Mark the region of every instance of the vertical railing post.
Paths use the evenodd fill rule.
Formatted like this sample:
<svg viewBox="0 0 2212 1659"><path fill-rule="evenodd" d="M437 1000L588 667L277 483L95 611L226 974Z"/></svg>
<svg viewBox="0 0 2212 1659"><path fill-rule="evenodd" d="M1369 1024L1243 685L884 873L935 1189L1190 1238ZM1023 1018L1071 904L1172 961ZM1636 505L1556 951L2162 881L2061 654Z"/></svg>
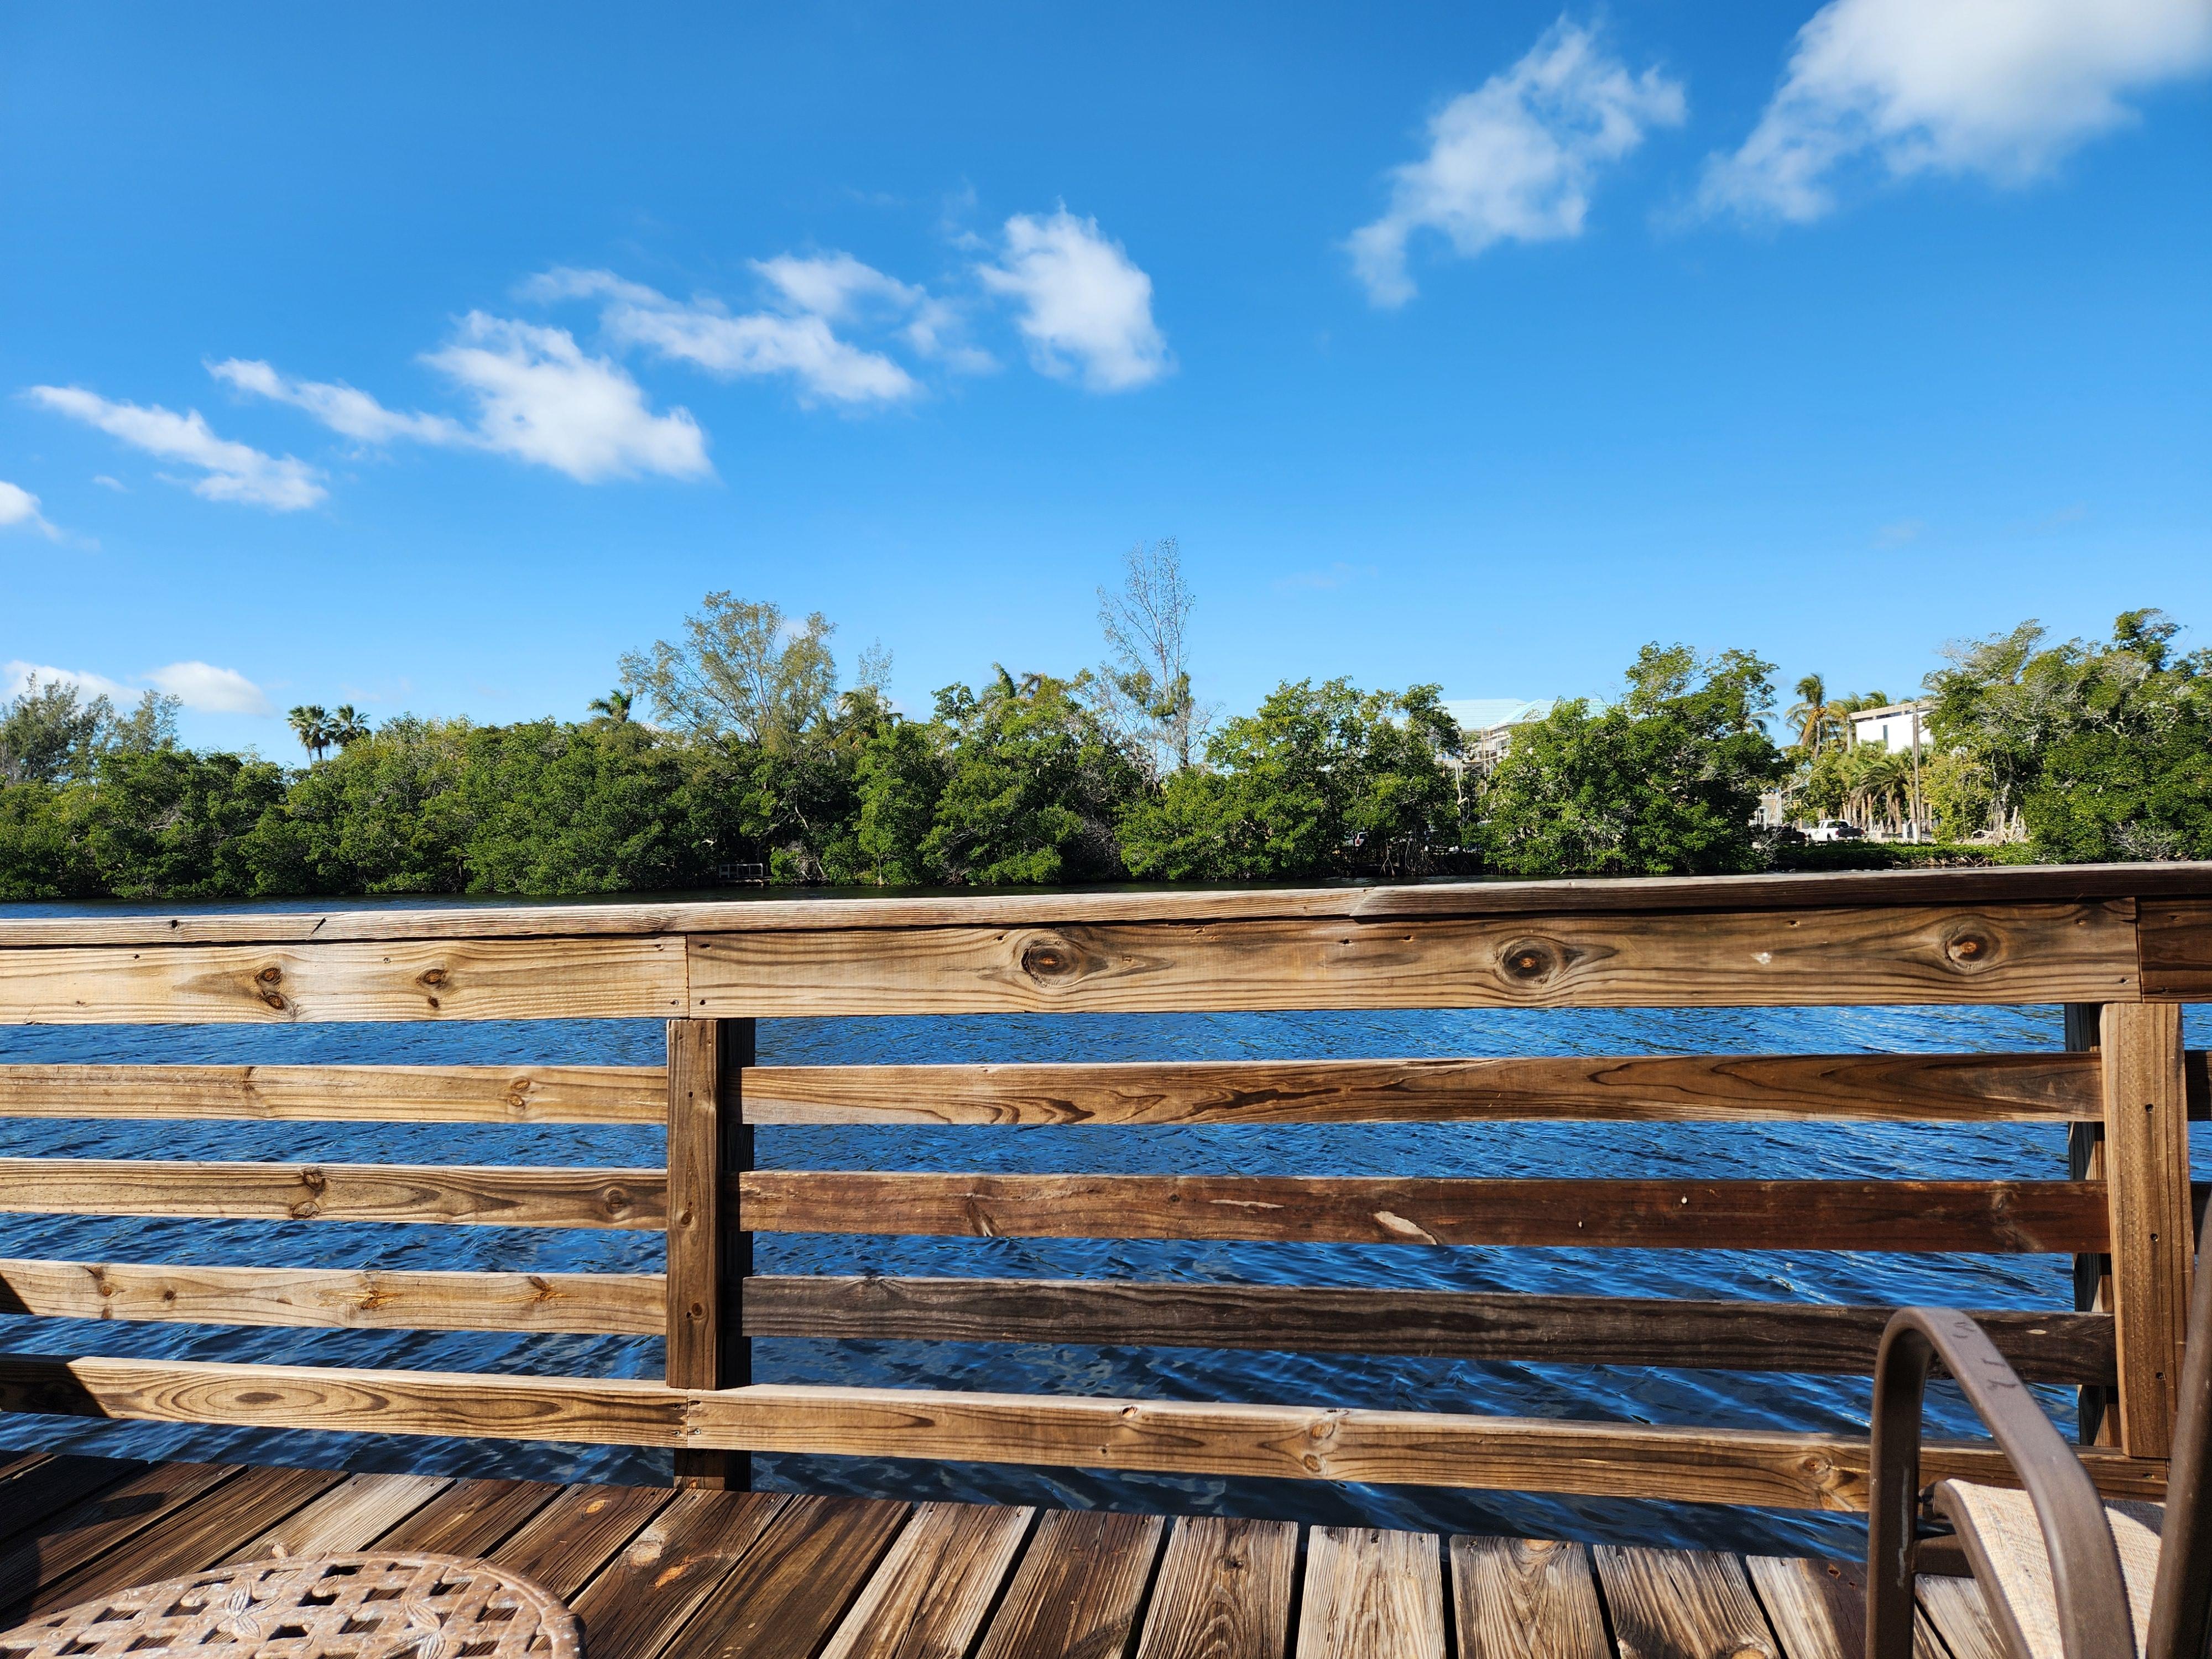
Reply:
<svg viewBox="0 0 2212 1659"><path fill-rule="evenodd" d="M750 1381L750 1351L741 1321L743 1281L752 1271L750 1234L738 1231L734 1194L726 1179L751 1168L753 1134L742 1113L742 1073L754 1060L754 1021L673 1019L667 1023L667 1133L666 1381L671 1387L712 1389L743 1386ZM673 1475L678 1486L745 1490L751 1481L748 1453L678 1449Z"/></svg>
<svg viewBox="0 0 2212 1659"><path fill-rule="evenodd" d="M2105 1385L2089 1382L2077 1389L2077 1438L2081 1444L2117 1444L2117 1413L2112 1411L2114 1390ZM2100 1089L2098 1121L2077 1121L2069 1125L2068 1150L2069 1179L2099 1181L2104 1178L2104 1133ZM2082 1253L2074 1256L2074 1306L2077 1311L2110 1311L2111 1258L2105 1253ZM2069 1052L2092 1053L2099 1051L2101 1004L2064 1005L2064 1047Z"/></svg>
<svg viewBox="0 0 2212 1659"><path fill-rule="evenodd" d="M2169 1004L2112 1004L2103 1009L2100 1031L2105 1115L2104 1165L2110 1204L2112 1303L2118 1358L2119 1444L2130 1457L2167 1457L2179 1382L2193 1253L2186 1100L2180 1007Z"/></svg>

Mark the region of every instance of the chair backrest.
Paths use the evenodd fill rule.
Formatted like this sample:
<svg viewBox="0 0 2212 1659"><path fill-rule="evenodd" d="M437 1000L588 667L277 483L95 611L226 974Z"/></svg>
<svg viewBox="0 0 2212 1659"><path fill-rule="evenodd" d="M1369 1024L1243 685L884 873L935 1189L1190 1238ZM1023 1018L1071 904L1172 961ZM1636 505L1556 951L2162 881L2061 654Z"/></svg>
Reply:
<svg viewBox="0 0 2212 1659"><path fill-rule="evenodd" d="M2150 1624L2148 1659L2200 1659L2206 1650L2209 1622L2212 1622L2212 1480L2207 1461L2212 1461L2212 1263L2204 1254L2212 1248L2212 1212L2209 1212L2198 1243L2168 1481L2159 1571Z"/></svg>

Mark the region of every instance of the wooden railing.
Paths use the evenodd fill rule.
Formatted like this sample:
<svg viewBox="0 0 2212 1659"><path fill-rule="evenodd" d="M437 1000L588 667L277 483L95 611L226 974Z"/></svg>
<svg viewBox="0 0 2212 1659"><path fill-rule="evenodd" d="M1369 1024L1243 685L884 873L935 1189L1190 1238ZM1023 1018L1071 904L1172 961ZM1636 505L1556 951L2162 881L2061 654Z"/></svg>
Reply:
<svg viewBox="0 0 2212 1659"><path fill-rule="evenodd" d="M30 1316L237 1324L665 1335L665 1382L76 1357L0 1356L0 1407L256 1427L518 1437L674 1448L682 1480L742 1482L749 1451L769 1450L1551 1491L1835 1510L1864 1507L1867 1447L1855 1436L1401 1412L751 1383L750 1344L777 1338L1137 1344L1853 1374L1869 1371L1884 1308L1208 1283L756 1275L752 1237L771 1232L1339 1242L1399 1245L2058 1253L2077 1258L2075 1309L1984 1314L1996 1343L2030 1378L2080 1385L2095 1478L2114 1493L2160 1490L2192 1261L2187 1120L2208 1115L2204 1056L2184 1051L2179 1003L2212 997L2212 866L1271 891L0 920L0 1023L154 1024L665 1018L665 1066L0 1066L0 1116L667 1125L665 1168L578 1169L0 1159L0 1207L20 1212L666 1230L665 1274L343 1271L24 1260L0 1261L0 1308ZM884 1173L754 1169L754 1126L1376 1123L1511 1119L2050 1121L2071 1126L2069 1177L2039 1181L1733 1181ZM759 1067L752 1021L813 1015L1102 1011L2064 1003L2069 1053ZM1984 1444L1932 1449L1934 1472L2003 1478Z"/></svg>

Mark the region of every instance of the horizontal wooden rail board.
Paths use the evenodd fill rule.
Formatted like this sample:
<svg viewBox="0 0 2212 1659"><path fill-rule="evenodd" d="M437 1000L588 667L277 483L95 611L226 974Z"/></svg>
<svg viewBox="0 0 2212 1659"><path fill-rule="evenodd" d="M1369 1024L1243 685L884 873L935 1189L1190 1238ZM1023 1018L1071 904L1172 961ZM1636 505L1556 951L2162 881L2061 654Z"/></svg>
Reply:
<svg viewBox="0 0 2212 1659"><path fill-rule="evenodd" d="M2200 899L2147 902L2141 907L2139 936L2144 997L2163 1000L2212 1001L2212 899Z"/></svg>
<svg viewBox="0 0 2212 1659"><path fill-rule="evenodd" d="M1429 1245L2080 1253L2107 1249L2106 1192L2102 1182L1773 1182L934 1174L771 1170L738 1176L741 1225L755 1232L1341 1242Z"/></svg>
<svg viewBox="0 0 2212 1659"><path fill-rule="evenodd" d="M1915 1121L2102 1120L2099 1066L2094 1054L2012 1054L1481 1058L1228 1062L766 1066L747 1072L744 1105L746 1121L764 1124L904 1122L918 1124L1187 1124L1534 1119L1711 1120L1853 1118Z"/></svg>
<svg viewBox="0 0 2212 1659"><path fill-rule="evenodd" d="M659 1336L665 1327L664 1285L661 1274L530 1273L453 1271L367 1271L107 1263L0 1259L0 1312L67 1318L286 1327L547 1332Z"/></svg>
<svg viewBox="0 0 2212 1659"><path fill-rule="evenodd" d="M683 1012L686 971L682 941L657 939L592 939L323 942L283 945L100 946L0 951L0 1024L155 1024L666 1017Z"/></svg>
<svg viewBox="0 0 2212 1659"><path fill-rule="evenodd" d="M1865 1508L1867 1443L1857 1437L1774 1431L1710 1430L1425 1413L774 1385L701 1393L635 1381L0 1355L0 1409L319 1431L358 1431L941 1460L1623 1496L1846 1511ZM2004 1459L1986 1443L1936 1443L1923 1449L1923 1476L2006 1483ZM2102 1488L2115 1496L2162 1496L2164 1465L2090 1447L2081 1458Z"/></svg>
<svg viewBox="0 0 2212 1659"><path fill-rule="evenodd" d="M1444 1291L1365 1287L1042 1280L758 1275L743 1285L744 1328L749 1337L1055 1343L1255 1349L1812 1373L1869 1374L1892 1308ZM1986 1310L1972 1316L2021 1374L2032 1381L2110 1383L2118 1377L2110 1315Z"/></svg>
<svg viewBox="0 0 2212 1659"><path fill-rule="evenodd" d="M0 1116L565 1123L662 1122L665 1110L665 1071L662 1066L265 1066L0 1064Z"/></svg>
<svg viewBox="0 0 2212 1659"><path fill-rule="evenodd" d="M156 945L607 936L951 926L1026 927L1111 921L1212 921L1253 917L1559 915L1616 912L1712 911L1923 904L2075 903L2101 900L2212 897L2212 864L2140 863L1778 875L1407 884L1387 886L969 895L888 899L787 897L696 902L580 902L532 906L339 908L256 913L226 911L0 918L0 948L81 945Z"/></svg>
<svg viewBox="0 0 2212 1659"><path fill-rule="evenodd" d="M1724 915L1566 915L1359 922L1310 920L718 934L690 937L689 1006L694 1018L1035 1012L1134 1012L1401 1008L2033 1003L2136 1000L2138 976L2131 902L2075 905L1875 908Z"/></svg>
<svg viewBox="0 0 2212 1659"><path fill-rule="evenodd" d="M0 1212L203 1217L208 1218L454 1224L661 1230L665 1224L665 1174L656 1169L323 1164L28 1158L0 1160Z"/></svg>

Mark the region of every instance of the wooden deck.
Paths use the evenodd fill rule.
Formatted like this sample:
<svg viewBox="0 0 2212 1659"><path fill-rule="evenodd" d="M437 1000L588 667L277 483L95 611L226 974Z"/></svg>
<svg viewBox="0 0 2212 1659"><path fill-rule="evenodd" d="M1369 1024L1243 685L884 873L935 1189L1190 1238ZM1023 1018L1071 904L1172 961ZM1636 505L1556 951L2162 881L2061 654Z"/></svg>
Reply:
<svg viewBox="0 0 2212 1659"><path fill-rule="evenodd" d="M572 1604L585 1622L590 1659L1850 1659L1863 1651L1856 1569L1812 1560L1205 1519L659 1488L639 1488L0 1453L0 1626L112 1589L271 1555L401 1547L489 1557L528 1573ZM2000 1649L1970 1581L1923 1578L1922 1659L1996 1659Z"/></svg>

